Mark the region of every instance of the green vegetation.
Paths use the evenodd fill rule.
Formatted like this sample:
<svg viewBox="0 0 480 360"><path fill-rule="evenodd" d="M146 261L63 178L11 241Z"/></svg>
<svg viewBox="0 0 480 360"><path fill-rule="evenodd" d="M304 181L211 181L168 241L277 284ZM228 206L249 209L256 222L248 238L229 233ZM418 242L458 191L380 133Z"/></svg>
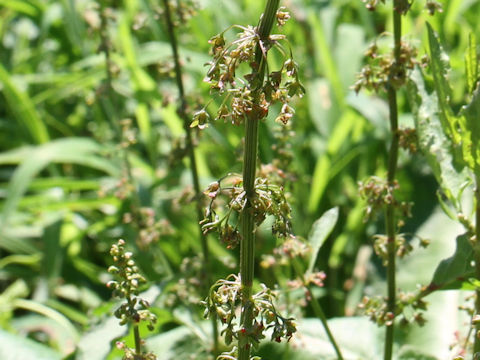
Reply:
<svg viewBox="0 0 480 360"><path fill-rule="evenodd" d="M0 0L0 343L0 359L152 360L157 359L283 360L336 359L480 359L480 61L478 1L336 0L102 0L98 1Z"/></svg>

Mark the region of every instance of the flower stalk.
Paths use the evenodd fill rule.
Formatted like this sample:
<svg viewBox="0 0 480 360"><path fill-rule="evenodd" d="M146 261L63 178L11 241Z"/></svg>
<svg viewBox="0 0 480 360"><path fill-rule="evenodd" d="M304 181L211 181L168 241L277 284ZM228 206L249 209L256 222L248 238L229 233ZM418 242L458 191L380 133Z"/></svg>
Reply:
<svg viewBox="0 0 480 360"><path fill-rule="evenodd" d="M250 115L246 116L245 127L245 142L243 176L243 183L245 194L246 203L243 211L241 227L242 231L242 236L240 252L240 268L242 299L242 313L240 321L242 327L248 334L251 330L254 316L253 312L252 287L254 272L255 248L255 211L254 206L255 188L256 163L258 143L258 123L260 119L256 111L252 111ZM276 18L276 13L279 6L279 0L268 0L258 29L258 33L260 40L255 50L255 60L258 67L255 83L260 84L253 95L253 103L259 103L261 92L261 84L263 84L266 61L264 50L261 46L261 42L267 39L271 31ZM247 336L240 335L239 339L238 360L250 360L250 347Z"/></svg>
<svg viewBox="0 0 480 360"><path fill-rule="evenodd" d="M384 360L391 360L392 358L394 335L394 321L396 313L396 274L395 270L396 258L396 242L395 203L389 202L386 208L386 220L387 248L388 257L387 266L387 312L392 317L392 321L386 325L386 334L384 356ZM388 158L387 186L393 191L395 184L395 177L397 168L399 141L397 91L393 82L393 76L398 75L394 72L389 74L390 80L387 84L390 126L392 137ZM393 5L394 39L394 63L393 68L402 70L400 62L401 50L401 13L400 11L402 0L394 0Z"/></svg>

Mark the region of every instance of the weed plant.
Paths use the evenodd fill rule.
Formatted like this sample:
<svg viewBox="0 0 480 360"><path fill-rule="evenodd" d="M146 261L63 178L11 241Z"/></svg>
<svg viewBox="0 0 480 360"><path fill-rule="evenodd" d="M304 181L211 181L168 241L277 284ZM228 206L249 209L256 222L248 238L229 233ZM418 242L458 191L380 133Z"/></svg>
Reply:
<svg viewBox="0 0 480 360"><path fill-rule="evenodd" d="M59 1L0 1L0 281L0 359L246 359L477 359L480 352L480 239L479 57L478 44L480 3L476 1L278 1L110 0Z"/></svg>

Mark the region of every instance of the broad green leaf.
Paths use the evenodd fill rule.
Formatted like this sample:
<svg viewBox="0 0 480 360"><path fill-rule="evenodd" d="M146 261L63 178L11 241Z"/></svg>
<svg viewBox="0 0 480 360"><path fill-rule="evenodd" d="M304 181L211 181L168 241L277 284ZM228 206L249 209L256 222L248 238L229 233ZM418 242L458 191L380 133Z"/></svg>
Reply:
<svg viewBox="0 0 480 360"><path fill-rule="evenodd" d="M464 234L457 237L456 242L456 249L454 254L450 257L441 261L435 271L431 284L435 286L441 287L459 279L466 278L472 274L473 268L471 264L473 257L473 249L466 234Z"/></svg>
<svg viewBox="0 0 480 360"><path fill-rule="evenodd" d="M363 54L365 47L365 33L362 27L358 25L348 24L342 23L344 24L339 24L336 30L336 42L334 51L335 55L335 59L338 69L340 69L339 74L344 90L348 90L354 82L358 69L362 67Z"/></svg>
<svg viewBox="0 0 480 360"><path fill-rule="evenodd" d="M454 114L450 104L452 93L448 79L448 75L450 68L448 55L444 52L437 35L429 23L427 23L429 45L431 64L435 87L437 94L440 113L440 118L442 121L442 126L448 137L450 137L455 145L461 143L461 137L457 130L459 119Z"/></svg>
<svg viewBox="0 0 480 360"><path fill-rule="evenodd" d="M317 258L319 250L326 240L331 233L338 219L339 211L338 206L325 212L319 219L314 222L313 226L308 238L308 241L312 249L312 253L311 255L307 272L311 273L313 271Z"/></svg>
<svg viewBox="0 0 480 360"><path fill-rule="evenodd" d="M469 179L466 169L459 168L455 161L454 154L454 145L449 137L444 133L438 102L438 99L435 93L429 94L426 89L422 73L417 67L412 73L408 83L407 90L414 118L418 141L419 148L425 156L435 176L443 191L454 206L458 207L460 197L463 190L468 183Z"/></svg>
<svg viewBox="0 0 480 360"><path fill-rule="evenodd" d="M61 360L62 355L46 346L21 336L12 334L0 329L0 352L0 359L5 360L25 360L29 359L42 360Z"/></svg>

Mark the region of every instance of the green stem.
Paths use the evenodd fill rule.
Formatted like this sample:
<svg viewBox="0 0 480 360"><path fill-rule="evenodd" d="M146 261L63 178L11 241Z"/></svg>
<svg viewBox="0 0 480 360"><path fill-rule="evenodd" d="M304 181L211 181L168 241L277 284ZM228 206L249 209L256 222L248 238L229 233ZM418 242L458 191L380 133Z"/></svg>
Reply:
<svg viewBox="0 0 480 360"><path fill-rule="evenodd" d="M387 272L387 312L393 315L391 324L386 326L386 334L384 354L384 360L392 360L394 336L394 321L396 314L396 275L395 271L396 253L395 239L396 237L395 211L395 206L394 202L390 202L387 206L386 211L387 252L388 253ZM393 193L394 184L397 166L399 142L398 121L397 92L393 84L389 83L387 90L388 96L390 125L392 136L392 140L389 153L387 181L390 189ZM395 0L393 5L394 35L394 68L400 67L401 41L401 14L395 10L399 5L400 0Z"/></svg>
<svg viewBox="0 0 480 360"><path fill-rule="evenodd" d="M137 323L136 324L134 318L130 320L134 322L133 327L134 338L135 348L135 357L139 357L140 358L142 354L142 350L141 346L142 344L142 340L140 335L139 328L138 324ZM135 303L130 295L127 295L127 298L126 298L128 305L130 309L129 311L134 311L135 305Z"/></svg>
<svg viewBox="0 0 480 360"><path fill-rule="evenodd" d="M476 203L475 214L476 218L475 229L475 235L474 254L475 264L476 278L480 280L480 169L477 168L475 171L475 199ZM477 335L480 330L480 323L475 324L474 339L474 354L473 359L478 359L475 354L480 352L480 340ZM475 312L477 315L480 314L480 289L476 289L476 293L475 308Z"/></svg>
<svg viewBox="0 0 480 360"><path fill-rule="evenodd" d="M246 128L243 179L244 187L246 194L246 203L242 215L242 237L240 253L240 270L242 286L242 309L241 322L242 328L246 330L247 335L252 326L253 318L252 286L254 274L255 246L255 225L253 201L255 194L254 183L255 179L256 161L258 141L258 119L246 118ZM239 336L239 360L249 360L250 356L250 347L247 336Z"/></svg>
<svg viewBox="0 0 480 360"><path fill-rule="evenodd" d="M292 263L297 276L302 277L304 285L308 291L311 297L311 302L312 308L315 314L321 321L328 338L334 349L338 360L342 360L344 359L342 355L339 347L335 340L335 339L328 325L327 319L318 301L313 294L311 286L305 282L303 269L297 258L292 258Z"/></svg>
<svg viewBox="0 0 480 360"><path fill-rule="evenodd" d="M135 347L135 351L136 355L140 357L142 355L141 346L141 339L138 325L134 325L133 327L134 333Z"/></svg>
<svg viewBox="0 0 480 360"><path fill-rule="evenodd" d="M250 360L250 346L247 334L251 331L254 316L253 311L252 288L254 273L255 247L255 220L254 216L255 180L257 151L258 145L258 125L259 119L254 116L245 116L245 141L243 173L243 185L245 193L246 201L242 214L242 221L241 225L242 237L240 252L240 271L242 287L241 289L242 303L241 325L245 332L239 335L238 346L238 360ZM258 28L259 37L261 41L268 37L275 21L276 15L280 0L268 0ZM253 83L263 84L266 60L259 44L256 46L255 55L256 62L259 67L257 74L257 79ZM261 86L255 90L253 97L254 101L258 102L260 96Z"/></svg>
<svg viewBox="0 0 480 360"><path fill-rule="evenodd" d="M187 104L182 77L182 70L179 59L178 46L171 14L170 7L167 0L163 0L165 10L165 14L170 43L173 55L175 71L176 83L179 93L179 98L180 102L178 111L183 121L186 137L186 142L192 178L196 200L196 208L198 224L204 264L203 272L207 284L206 291L208 292L211 280L210 272L209 251L207 237L203 232L200 222L203 218L201 199L202 194L200 186L198 171L193 140L192 130L190 127L190 120L186 112ZM218 354L218 329L215 315L210 318L212 322L213 342L213 350L214 354Z"/></svg>

